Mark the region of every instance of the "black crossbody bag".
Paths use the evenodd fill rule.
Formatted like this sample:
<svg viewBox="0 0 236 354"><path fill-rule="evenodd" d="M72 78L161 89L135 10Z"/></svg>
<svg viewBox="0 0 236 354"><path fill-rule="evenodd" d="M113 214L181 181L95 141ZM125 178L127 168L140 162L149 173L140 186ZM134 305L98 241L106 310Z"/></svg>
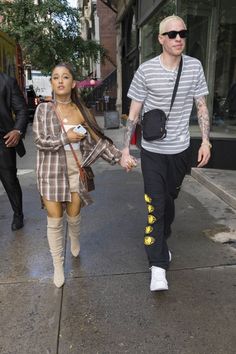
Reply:
<svg viewBox="0 0 236 354"><path fill-rule="evenodd" d="M177 91L181 73L182 69L182 56L181 58L177 76L172 96L171 103L168 115L166 116L165 112L159 109L154 109L144 113L143 118L141 124L142 128L143 138L148 141L159 140L161 140L165 138L167 133L166 128L166 123L168 119L175 99Z"/></svg>

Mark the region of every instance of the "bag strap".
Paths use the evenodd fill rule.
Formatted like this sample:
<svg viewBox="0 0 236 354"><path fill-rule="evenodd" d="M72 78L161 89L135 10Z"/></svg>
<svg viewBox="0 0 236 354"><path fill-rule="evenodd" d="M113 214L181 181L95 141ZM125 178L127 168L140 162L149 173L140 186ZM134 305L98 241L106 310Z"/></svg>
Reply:
<svg viewBox="0 0 236 354"><path fill-rule="evenodd" d="M79 162L78 158L73 147L71 143L69 141L69 145L72 152L74 158L77 164L81 178L84 179L85 173L83 168ZM55 104L53 103L52 102L53 108L53 109L61 125L63 131L66 133L66 131L60 114L56 108Z"/></svg>
<svg viewBox="0 0 236 354"><path fill-rule="evenodd" d="M181 60L180 60L178 72L175 84L173 91L171 102L171 103L168 115L167 114L167 119L168 119L174 102L176 95L177 91L180 78L181 74L183 61L182 58L182 54L181 56Z"/></svg>

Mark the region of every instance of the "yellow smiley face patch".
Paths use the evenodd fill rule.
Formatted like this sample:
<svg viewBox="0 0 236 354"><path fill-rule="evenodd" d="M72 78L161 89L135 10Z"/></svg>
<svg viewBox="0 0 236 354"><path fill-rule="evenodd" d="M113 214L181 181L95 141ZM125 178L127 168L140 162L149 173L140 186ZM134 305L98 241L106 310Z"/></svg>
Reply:
<svg viewBox="0 0 236 354"><path fill-rule="evenodd" d="M146 194L145 193L144 198L146 203L151 203L152 201L152 199Z"/></svg>
<svg viewBox="0 0 236 354"><path fill-rule="evenodd" d="M153 206L152 205L148 205L147 207L148 209L148 213L151 213L155 210Z"/></svg>
<svg viewBox="0 0 236 354"><path fill-rule="evenodd" d="M149 224L153 224L157 221L156 217L150 214L148 216L148 222Z"/></svg>
<svg viewBox="0 0 236 354"><path fill-rule="evenodd" d="M148 246L152 245L155 241L155 238L150 236L145 236L144 239L144 245Z"/></svg>
<svg viewBox="0 0 236 354"><path fill-rule="evenodd" d="M151 226L146 226L145 229L145 234L149 235L147 234L149 234L153 231L153 227Z"/></svg>

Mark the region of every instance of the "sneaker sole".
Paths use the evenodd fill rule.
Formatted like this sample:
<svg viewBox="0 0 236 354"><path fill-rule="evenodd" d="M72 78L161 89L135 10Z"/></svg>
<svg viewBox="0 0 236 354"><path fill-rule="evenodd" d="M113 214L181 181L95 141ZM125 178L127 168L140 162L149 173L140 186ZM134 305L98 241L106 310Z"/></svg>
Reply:
<svg viewBox="0 0 236 354"><path fill-rule="evenodd" d="M154 289L150 289L151 292L160 291L167 291L168 290L168 286L167 288L163 287L159 287L161 288Z"/></svg>
<svg viewBox="0 0 236 354"><path fill-rule="evenodd" d="M154 288L150 287L150 291L164 291L168 290L168 285L165 285L163 284Z"/></svg>

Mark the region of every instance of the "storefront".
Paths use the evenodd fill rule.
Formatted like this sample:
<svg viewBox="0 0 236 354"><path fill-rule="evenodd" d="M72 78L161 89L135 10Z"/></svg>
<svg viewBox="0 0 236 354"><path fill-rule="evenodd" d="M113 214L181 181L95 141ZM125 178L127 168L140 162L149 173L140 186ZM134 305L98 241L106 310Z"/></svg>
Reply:
<svg viewBox="0 0 236 354"><path fill-rule="evenodd" d="M140 63L154 57L162 51L158 43L157 38L159 23L165 17L174 13L182 17L186 22L189 32L186 48L186 54L198 58L202 63L205 73L210 93L207 100L211 118L211 139L213 143L212 158L208 167L232 169L236 169L236 158L233 153L236 149L236 32L236 0L203 0L199 1L189 0L170 0L164 1L147 0L133 2L122 21L122 31L123 45L122 49L123 73L123 112L126 113L129 104L125 96L134 72ZM193 109L190 121L191 129L191 144L193 148L194 157L199 145L200 135L197 122L196 110Z"/></svg>

